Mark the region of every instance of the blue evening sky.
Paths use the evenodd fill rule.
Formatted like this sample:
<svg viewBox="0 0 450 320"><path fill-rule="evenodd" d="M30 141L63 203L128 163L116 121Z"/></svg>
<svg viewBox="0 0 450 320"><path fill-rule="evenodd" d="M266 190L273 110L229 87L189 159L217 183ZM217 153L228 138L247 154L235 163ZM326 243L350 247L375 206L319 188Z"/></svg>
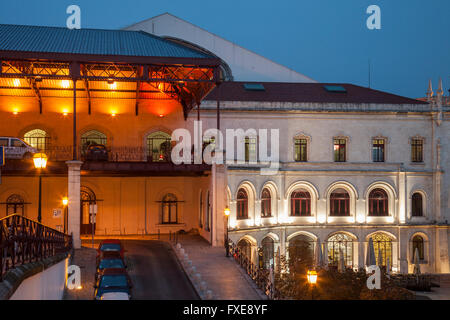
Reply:
<svg viewBox="0 0 450 320"><path fill-rule="evenodd" d="M257 0L189 0L108 0L11 0L1 2L0 23L60 26L66 26L66 7L71 4L80 5L82 13L82 28L118 29L165 12L171 13L207 30L322 82L348 82L364 86L368 86L368 59L372 65L372 88L412 97L421 97L425 95L428 79L433 79L433 88L436 92L438 78L442 77L447 95L450 84L450 0L281 0L275 1ZM382 30L368 30L366 26L366 9L371 3L381 7Z"/></svg>

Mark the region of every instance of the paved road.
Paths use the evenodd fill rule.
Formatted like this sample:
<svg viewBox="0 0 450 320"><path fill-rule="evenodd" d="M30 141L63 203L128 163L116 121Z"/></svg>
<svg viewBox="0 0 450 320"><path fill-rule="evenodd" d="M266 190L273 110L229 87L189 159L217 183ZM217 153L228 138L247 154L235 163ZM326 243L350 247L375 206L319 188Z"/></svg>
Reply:
<svg viewBox="0 0 450 320"><path fill-rule="evenodd" d="M125 248L129 274L133 282L133 299L160 300L198 300L197 295L182 269L181 269L169 244L159 241L122 240Z"/></svg>

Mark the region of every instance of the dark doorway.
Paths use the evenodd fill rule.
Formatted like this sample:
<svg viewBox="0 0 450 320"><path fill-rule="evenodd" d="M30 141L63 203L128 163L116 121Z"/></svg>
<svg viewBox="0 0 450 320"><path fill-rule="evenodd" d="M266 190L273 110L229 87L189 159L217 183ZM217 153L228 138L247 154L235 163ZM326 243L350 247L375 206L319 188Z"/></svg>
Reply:
<svg viewBox="0 0 450 320"><path fill-rule="evenodd" d="M82 186L81 189L80 200L81 198L80 205L80 234L86 235L90 235L94 232L95 235L95 223L93 224L91 223L90 212L90 205L96 205L97 201L95 194L90 188Z"/></svg>

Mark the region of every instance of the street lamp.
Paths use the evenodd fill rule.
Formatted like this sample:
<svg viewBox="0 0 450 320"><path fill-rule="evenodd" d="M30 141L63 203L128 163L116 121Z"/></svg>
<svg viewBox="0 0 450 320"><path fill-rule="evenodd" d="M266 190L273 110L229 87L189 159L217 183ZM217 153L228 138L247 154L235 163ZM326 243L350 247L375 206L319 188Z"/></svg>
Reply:
<svg viewBox="0 0 450 320"><path fill-rule="evenodd" d="M224 209L224 214L226 218L226 232L225 243L226 253L226 257L229 257L229 243L228 232L228 228L229 220L230 210L228 206L227 205Z"/></svg>
<svg viewBox="0 0 450 320"><path fill-rule="evenodd" d="M311 291L311 299L314 300L313 292L314 288L315 284L316 286L318 276L316 271L314 270L308 270L307 274L307 278L309 285L310 283Z"/></svg>
<svg viewBox="0 0 450 320"><path fill-rule="evenodd" d="M66 233L67 229L67 222L68 214L67 216L68 203L69 201L67 197L65 197L62 199L62 203L64 207L64 233Z"/></svg>
<svg viewBox="0 0 450 320"><path fill-rule="evenodd" d="M47 164L48 157L43 153L37 153L33 156L33 160L35 168L39 170L39 192L38 213L38 222L41 223L42 217L41 207L42 205L42 199L41 201L42 195L41 196L42 190L42 169L45 169Z"/></svg>

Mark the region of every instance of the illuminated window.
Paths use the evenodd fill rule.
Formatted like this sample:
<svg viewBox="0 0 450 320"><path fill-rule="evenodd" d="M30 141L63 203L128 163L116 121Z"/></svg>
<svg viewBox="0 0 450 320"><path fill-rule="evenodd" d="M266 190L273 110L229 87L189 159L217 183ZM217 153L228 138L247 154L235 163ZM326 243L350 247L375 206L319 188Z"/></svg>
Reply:
<svg viewBox="0 0 450 320"><path fill-rule="evenodd" d="M346 139L334 139L334 161L337 162L345 162L346 160Z"/></svg>
<svg viewBox="0 0 450 320"><path fill-rule="evenodd" d="M103 133L96 130L90 130L82 135L81 137L81 141L82 155L85 155L87 150L90 145L102 145L106 146L107 140L107 136Z"/></svg>
<svg viewBox="0 0 450 320"><path fill-rule="evenodd" d="M385 139L373 139L372 142L372 152L373 162L384 162L385 160Z"/></svg>
<svg viewBox="0 0 450 320"><path fill-rule="evenodd" d="M411 158L412 162L423 162L423 139L417 138L413 138L411 141Z"/></svg>
<svg viewBox="0 0 450 320"><path fill-rule="evenodd" d="M350 214L350 197L347 191L343 189L337 189L331 193L330 198L330 216L349 216Z"/></svg>
<svg viewBox="0 0 450 320"><path fill-rule="evenodd" d="M274 266L274 240L270 237L266 237L262 240L261 244L262 248L262 260L263 258L262 264L263 268L267 270Z"/></svg>
<svg viewBox="0 0 450 320"><path fill-rule="evenodd" d="M295 138L294 141L294 160L297 162L306 162L307 160L307 139L299 138Z"/></svg>
<svg viewBox="0 0 450 320"><path fill-rule="evenodd" d="M377 265L387 266L386 265L388 257L389 258L390 264L391 266L393 261L392 258L392 240L390 237L383 233L376 233L371 237L374 245L375 256L377 261ZM381 250L381 258L382 260L380 264L379 257L379 253Z"/></svg>
<svg viewBox="0 0 450 320"><path fill-rule="evenodd" d="M170 161L171 145L171 136L164 132L159 131L149 134L147 137L148 161L153 162L166 162Z"/></svg>
<svg viewBox="0 0 450 320"><path fill-rule="evenodd" d="M424 240L421 236L417 235L413 237L412 244L412 248L413 258L412 260L413 262L415 257L414 256L417 248L419 256L419 260L424 260Z"/></svg>
<svg viewBox="0 0 450 320"><path fill-rule="evenodd" d="M49 142L50 138L47 133L43 130L39 129L35 129L30 131L29 131L24 134L24 141L26 142L33 147L39 150L44 152L48 150L49 146Z"/></svg>
<svg viewBox="0 0 450 320"><path fill-rule="evenodd" d="M247 219L248 217L248 198L247 193L244 189L240 188L238 192L237 199L237 219Z"/></svg>
<svg viewBox="0 0 450 320"><path fill-rule="evenodd" d="M269 190L270 189L264 188L263 192L262 190L261 203L261 217L271 217L271 194Z"/></svg>
<svg viewBox="0 0 450 320"><path fill-rule="evenodd" d="M345 233L338 233L333 235L329 238L327 242L328 254L328 261L331 266L337 266L341 258L340 255L342 254L345 266L353 266L353 238Z"/></svg>
<svg viewBox="0 0 450 320"><path fill-rule="evenodd" d="M163 197L162 202L162 224L177 224L178 222L178 202L176 196L173 194L168 194Z"/></svg>
<svg viewBox="0 0 450 320"><path fill-rule="evenodd" d="M388 196L386 192L382 189L377 188L371 191L369 195L369 216L387 216L389 215L388 204Z"/></svg>
<svg viewBox="0 0 450 320"><path fill-rule="evenodd" d="M412 197L412 216L418 217L423 216L423 198L421 194L419 193L414 193Z"/></svg>
<svg viewBox="0 0 450 320"><path fill-rule="evenodd" d="M291 195L291 216L311 216L311 197L309 192L301 190L295 190Z"/></svg>

